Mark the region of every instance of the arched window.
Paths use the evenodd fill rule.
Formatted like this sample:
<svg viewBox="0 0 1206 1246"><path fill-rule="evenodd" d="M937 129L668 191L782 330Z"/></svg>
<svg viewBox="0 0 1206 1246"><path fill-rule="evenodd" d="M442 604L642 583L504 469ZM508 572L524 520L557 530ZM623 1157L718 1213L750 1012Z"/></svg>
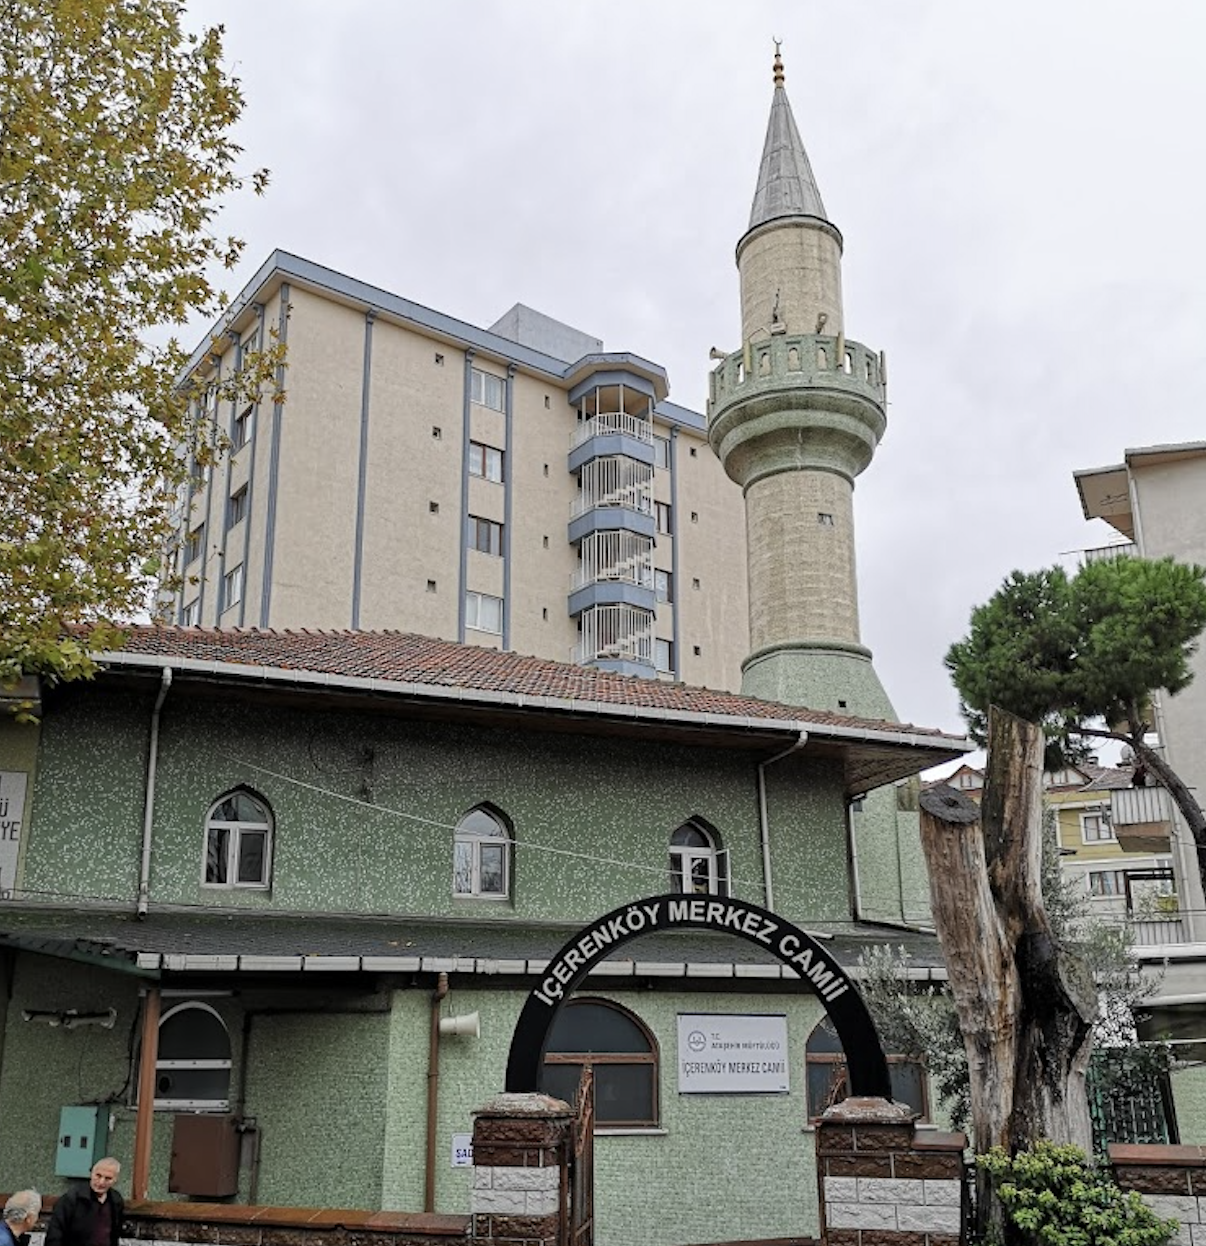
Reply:
<svg viewBox="0 0 1206 1246"><path fill-rule="evenodd" d="M206 821L206 840L203 882L206 886L236 888L268 888L270 879L272 818L266 803L245 789L238 789L220 798L210 809Z"/></svg>
<svg viewBox="0 0 1206 1246"><path fill-rule="evenodd" d="M814 1027L806 1043L806 1076L808 1117L818 1119L825 1109L844 1100L849 1094L848 1074L841 1041L827 1016ZM929 1119L927 1082L924 1066L919 1060L899 1055L887 1055L893 1100L907 1105L924 1119Z"/></svg>
<svg viewBox="0 0 1206 1246"><path fill-rule="evenodd" d="M478 807L466 814L457 825L454 846L454 895L492 899L506 899L510 892L510 857L511 837L507 826L498 814L484 807Z"/></svg>
<svg viewBox="0 0 1206 1246"><path fill-rule="evenodd" d="M724 856L715 833L704 827L696 820L692 820L675 829L670 838L670 888L672 892L690 894L727 894L727 873Z"/></svg>
<svg viewBox="0 0 1206 1246"><path fill-rule="evenodd" d="M658 1055L655 1040L643 1024L631 1013L616 1004L598 999L572 1000L561 1009L550 1035L541 1082L544 1092L573 1104L584 1066L593 1067L596 1124L600 1126L635 1127L658 1125Z"/></svg>
<svg viewBox="0 0 1206 1246"><path fill-rule="evenodd" d="M226 1111L229 1107L229 1092L231 1072L231 1046L226 1026L215 1010L205 1003L191 1001L178 1004L163 1014L160 1022L156 1066L154 1107L158 1109Z"/></svg>

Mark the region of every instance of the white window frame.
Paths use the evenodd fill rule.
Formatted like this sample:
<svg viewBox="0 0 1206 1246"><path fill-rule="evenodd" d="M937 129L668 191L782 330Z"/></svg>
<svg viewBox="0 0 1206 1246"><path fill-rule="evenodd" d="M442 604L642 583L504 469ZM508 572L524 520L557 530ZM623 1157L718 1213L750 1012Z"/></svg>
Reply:
<svg viewBox="0 0 1206 1246"><path fill-rule="evenodd" d="M184 562L186 566L200 558L204 552L205 530L205 523L203 522L187 534L185 545Z"/></svg>
<svg viewBox="0 0 1206 1246"><path fill-rule="evenodd" d="M459 822L454 836L453 895L455 899L477 899L491 901L506 901L510 899L512 838L506 823L492 810L480 806L468 812ZM481 881L481 852L483 845L502 847L502 888L497 891L483 891ZM456 863L457 849L462 845L469 846L471 857L470 886L468 890L459 890ZM483 832L463 829L465 822L475 814L489 819L496 828L496 833L488 834Z"/></svg>
<svg viewBox="0 0 1206 1246"><path fill-rule="evenodd" d="M670 439L654 433L652 439L654 450L654 468L661 470L670 470Z"/></svg>
<svg viewBox="0 0 1206 1246"><path fill-rule="evenodd" d="M236 452L248 444L250 437L250 429L254 404L249 404L236 416L233 423L231 439L232 447L232 452Z"/></svg>
<svg viewBox="0 0 1206 1246"><path fill-rule="evenodd" d="M267 891L271 888L272 865L274 842L274 818L266 802L258 795L245 789L235 789L225 793L212 803L205 817L201 867L201 886L216 891L242 890ZM259 881L238 881L239 842L244 831L264 832L263 871ZM240 794L244 795L263 809L265 818L264 822L230 821L216 818L215 814L225 800ZM215 882L207 879L210 833L213 829L228 830L227 845L226 882Z"/></svg>
<svg viewBox="0 0 1206 1246"><path fill-rule="evenodd" d="M659 673L674 674L674 648L673 641L659 638L654 638L653 654L655 668ZM664 654L665 664L661 660Z"/></svg>
<svg viewBox="0 0 1206 1246"><path fill-rule="evenodd" d="M244 584L243 565L239 564L226 573L223 582L223 608L228 609L240 603L242 599Z"/></svg>
<svg viewBox="0 0 1206 1246"><path fill-rule="evenodd" d="M474 368L471 371L471 401L477 404L499 412L504 412L506 384L505 379L494 374Z"/></svg>
<svg viewBox="0 0 1206 1246"><path fill-rule="evenodd" d="M673 593L673 575L671 571L655 568L653 574L656 603L673 604L674 600Z"/></svg>
<svg viewBox="0 0 1206 1246"><path fill-rule="evenodd" d="M671 504L655 500L653 504L656 530L659 534L673 536L673 516Z"/></svg>
<svg viewBox="0 0 1206 1246"><path fill-rule="evenodd" d="M1117 843L1117 839L1115 831L1108 819L1104 806L1096 809L1088 809L1081 812L1079 817L1082 841L1085 845ZM1086 825L1089 819L1096 820L1099 829L1097 834L1090 836Z"/></svg>
<svg viewBox="0 0 1206 1246"><path fill-rule="evenodd" d="M182 613L182 626L189 627L200 626L200 612L201 606L200 597L196 597L184 605Z"/></svg>
<svg viewBox="0 0 1206 1246"><path fill-rule="evenodd" d="M179 1099L154 1097L153 1110L226 1112L230 1106L228 1077L228 1093L224 1099ZM156 1075L159 1071L219 1069L232 1070L232 1059L182 1059L156 1060ZM211 1006L200 1001L190 1000L170 1007L160 1018L159 1030L177 1014L190 1010L205 1011L215 1018L226 1032L229 1050L229 1030L220 1014Z"/></svg>
<svg viewBox="0 0 1206 1246"><path fill-rule="evenodd" d="M502 635L503 598L467 589L465 596L465 610L466 628L494 635ZM487 613L496 608L497 614L497 626L487 617Z"/></svg>
<svg viewBox="0 0 1206 1246"><path fill-rule="evenodd" d="M504 483L504 451L484 443L469 441L469 471L470 475L495 483Z"/></svg>
<svg viewBox="0 0 1206 1246"><path fill-rule="evenodd" d="M228 502L227 525L228 530L233 528L246 519L248 511L249 499L249 484L245 483L230 496Z"/></svg>
<svg viewBox="0 0 1206 1246"><path fill-rule="evenodd" d="M713 834L696 820L690 820L672 831L669 853L671 861L670 878L670 890L674 891L676 864L684 895L699 894L688 887L694 876L693 869L696 863L705 863L708 876L707 895L727 895L727 885L720 869L721 851ZM673 835L685 828L693 830L707 840L707 846L691 845L678 845L673 842Z"/></svg>

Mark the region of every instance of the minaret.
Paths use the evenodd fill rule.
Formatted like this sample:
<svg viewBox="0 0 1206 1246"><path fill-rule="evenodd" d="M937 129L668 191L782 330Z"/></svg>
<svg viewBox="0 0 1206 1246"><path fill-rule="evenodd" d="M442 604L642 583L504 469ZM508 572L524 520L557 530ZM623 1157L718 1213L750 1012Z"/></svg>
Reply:
<svg viewBox="0 0 1206 1246"><path fill-rule="evenodd" d="M827 216L786 95L781 57L775 49L773 99L749 227L736 246L742 309L742 349L724 358L712 374L708 410L710 442L729 476L742 486L746 502L751 652L743 664L742 692L758 697L876 717L895 717L859 635L852 504L854 479L868 466L886 426L884 357L845 336L841 288L842 235Z"/></svg>

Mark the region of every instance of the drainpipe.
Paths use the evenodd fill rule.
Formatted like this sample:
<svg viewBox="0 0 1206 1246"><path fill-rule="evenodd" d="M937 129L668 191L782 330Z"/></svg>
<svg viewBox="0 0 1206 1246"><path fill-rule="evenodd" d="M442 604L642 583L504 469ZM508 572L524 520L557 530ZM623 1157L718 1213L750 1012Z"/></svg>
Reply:
<svg viewBox="0 0 1206 1246"><path fill-rule="evenodd" d="M808 740L808 732L801 729L797 740L791 745L757 765L757 786L759 829L764 881L764 907L773 911L774 907L766 791L765 772L766 768L775 762L805 747Z"/></svg>
<svg viewBox="0 0 1206 1246"><path fill-rule="evenodd" d="M158 747L160 716L161 709L172 681L172 667L165 666L162 671L161 684L151 718L149 751L145 791L144 820L140 872L137 902L137 917L141 919L147 915L149 904L149 888Z"/></svg>
<svg viewBox="0 0 1206 1246"><path fill-rule="evenodd" d="M427 1086L427 1121L424 1211L430 1213L435 1211L435 1182L437 1135L439 1060L439 1030L440 1006L449 993L448 973L439 973L437 980L437 986L431 1000L428 1079Z"/></svg>

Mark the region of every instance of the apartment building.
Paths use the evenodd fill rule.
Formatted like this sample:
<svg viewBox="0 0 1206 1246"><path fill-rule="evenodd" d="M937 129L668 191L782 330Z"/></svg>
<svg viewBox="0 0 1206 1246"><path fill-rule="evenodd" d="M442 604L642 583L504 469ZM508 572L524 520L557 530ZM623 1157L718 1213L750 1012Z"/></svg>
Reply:
<svg viewBox="0 0 1206 1246"><path fill-rule="evenodd" d="M251 406L203 399L212 427L230 446L213 470L196 469L179 513L177 564L185 580L167 612L179 624L228 627L402 630L637 675L660 676L721 689L736 689L749 643L743 497L708 447L704 416L670 401L666 369L633 353L605 351L602 341L518 304L485 330L298 257L278 251L261 267L190 361L190 372L207 380L227 375L273 331L287 344L287 362L274 393Z"/></svg>

